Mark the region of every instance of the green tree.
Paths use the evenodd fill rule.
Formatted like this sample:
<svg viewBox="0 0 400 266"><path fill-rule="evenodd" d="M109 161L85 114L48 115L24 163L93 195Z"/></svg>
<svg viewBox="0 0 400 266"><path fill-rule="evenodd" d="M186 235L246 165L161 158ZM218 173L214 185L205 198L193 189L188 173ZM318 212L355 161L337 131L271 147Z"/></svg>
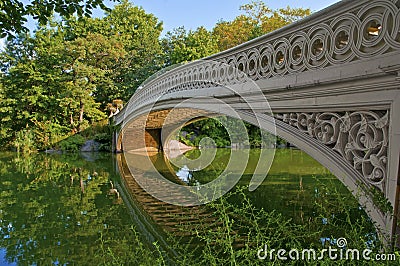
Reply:
<svg viewBox="0 0 400 266"><path fill-rule="evenodd" d="M133 95L137 87L150 76L162 68L163 64L162 48L159 41L160 36L163 29L162 24L153 14L146 13L141 7L135 6L124 0L121 4L115 7L108 15L105 19L110 25L111 30L110 33L114 36L119 36L119 40L123 43L127 54L123 63L119 69L119 73L115 76L114 81L118 87L118 94L115 94L115 98L120 98L126 101Z"/></svg>
<svg viewBox="0 0 400 266"><path fill-rule="evenodd" d="M244 15L240 15L230 22L225 21L221 21L217 23L213 30L213 34L214 38L218 40L218 47L220 51L222 51L238 45L245 42L249 40L253 37L253 32L255 28L256 24L254 20L249 17Z"/></svg>
<svg viewBox="0 0 400 266"><path fill-rule="evenodd" d="M249 3L241 6L239 10L244 10L249 18L253 19L258 25L265 24L269 22L275 22L273 24L278 28L285 26L287 24L292 23L307 16L311 15L311 10L302 8L292 8L288 6L285 8L280 8L276 10L271 9L262 1L256 0L258 1L253 0Z"/></svg>
<svg viewBox="0 0 400 266"><path fill-rule="evenodd" d="M220 50L224 50L236 46L240 44L283 27L284 26L294 22L311 14L311 9L295 8L288 7L272 10L261 1L251 1L251 2L240 7L241 10L245 11L246 15L240 15L230 22L224 21L217 23L213 30L213 34L218 41L218 46Z"/></svg>
<svg viewBox="0 0 400 266"><path fill-rule="evenodd" d="M252 1L248 4L243 5L240 9L245 11L248 17L255 21L255 27L252 38L254 38L273 31L303 18L310 15L311 11L310 9L296 8L292 8L288 6L286 8L282 8L275 10L270 9L264 2L260 1Z"/></svg>
<svg viewBox="0 0 400 266"><path fill-rule="evenodd" d="M219 51L217 45L216 41L212 34L203 27L199 27L196 31L186 31L184 27L180 27L170 32L168 32L166 36L162 41L164 51L166 59L165 60L166 65L171 65L183 62L186 62L195 60L200 59L213 54Z"/></svg>
<svg viewBox="0 0 400 266"><path fill-rule="evenodd" d="M95 101L94 95L98 87L110 85L111 81L107 77L107 66L100 53L107 53L115 59L119 57L120 52L109 51L108 47L114 47L115 43L96 35L90 35L85 38L79 38L73 41L65 41L65 33L59 24L57 27L42 27L37 30L33 38L26 38L25 54L16 56L14 47L24 41L8 42L3 58L10 58L7 63L8 67L4 76L4 93L7 99L1 103L2 107L1 119L7 124L14 134L15 145L28 140L19 138L28 134L16 134L20 131L27 129L33 131L34 139L39 149L46 148L59 139L59 135L65 135L69 132L79 132L93 122L105 118L105 113L98 109L100 104ZM28 47L32 47L32 51L29 51Z"/></svg>
<svg viewBox="0 0 400 266"><path fill-rule="evenodd" d="M108 12L104 18L87 18L80 20L75 18L67 20L67 39L72 40L80 37L84 38L91 33L96 33L119 43L118 49L123 49L126 54L113 61L112 72L110 76L115 86L104 88L104 92L96 94L97 100L101 102L103 108L114 99L119 99L128 100L143 81L160 69L163 65L163 52L159 40L162 29L162 23L152 14L148 14L141 8L134 5L125 0L120 5L116 5L112 10Z"/></svg>
<svg viewBox="0 0 400 266"><path fill-rule="evenodd" d="M9 140L11 135L12 135L12 131L10 123L11 116L10 113L11 110L7 107L6 103L7 101L7 97L5 93L5 89L3 83L4 83L4 79L3 74L0 73L0 124L2 125L0 128L0 145L4 146Z"/></svg>
<svg viewBox="0 0 400 266"><path fill-rule="evenodd" d="M106 118L106 105L116 99L128 99L139 85L162 65L162 50L158 39L162 30L162 25L154 15L145 13L143 9L134 6L125 0L102 18L65 18L60 22L51 20L45 25L40 25L32 36L25 33L7 41L5 51L0 54L0 67L3 74L1 80L2 86L1 91L0 118L3 127L0 132L3 143L11 143L18 149L24 150L30 142L28 150L48 148L64 137L81 131L97 121Z"/></svg>
<svg viewBox="0 0 400 266"><path fill-rule="evenodd" d="M0 37L3 38L7 36L11 39L14 33L20 33L28 29L23 25L27 20L27 16L31 16L41 24L46 24L55 12L61 16L68 17L76 13L79 16L91 16L92 10L98 7L102 8L104 10L110 10L104 5L103 0L50 0L42 1L34 0L27 2L28 1L10 0L0 0Z"/></svg>
<svg viewBox="0 0 400 266"><path fill-rule="evenodd" d="M30 138L32 136L29 129L34 125L34 121L49 121L52 115L50 110L51 100L51 91L52 75L49 75L49 71L53 71L53 69L45 67L39 63L41 55L35 52L34 45L34 40L28 36L19 36L19 40L7 44L6 50L3 54L3 58L10 59L4 64L9 66L4 76L3 80L5 100L0 103L2 111L0 117L8 131L6 141L12 139L18 139L18 148L21 141L32 142ZM17 134L21 130L26 130L25 134ZM22 43L25 47L25 50L20 48Z"/></svg>
<svg viewBox="0 0 400 266"><path fill-rule="evenodd" d="M126 53L120 42L96 33L90 33L85 37L79 37L74 40L65 42L63 50L59 52L64 54L65 58L62 69L64 78L63 81L65 88L62 95L60 105L64 107L69 116L70 124L74 131L78 132L85 128L84 122L86 121L90 123L104 118L105 114L100 108L101 104L110 100L111 94L116 86L112 80L115 63L125 56Z"/></svg>

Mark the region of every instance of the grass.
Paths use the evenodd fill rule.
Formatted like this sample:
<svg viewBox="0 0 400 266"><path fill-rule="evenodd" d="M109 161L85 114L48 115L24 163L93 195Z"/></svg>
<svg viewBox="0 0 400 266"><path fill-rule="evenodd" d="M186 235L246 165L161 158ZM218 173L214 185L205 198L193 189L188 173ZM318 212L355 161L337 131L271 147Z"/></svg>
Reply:
<svg viewBox="0 0 400 266"><path fill-rule="evenodd" d="M315 219L309 219L303 223L296 223L276 211L267 212L263 209L256 208L248 197L246 188L242 187L206 205L214 217L215 223L207 226L199 220L196 226L185 224L180 225L180 230L192 232L195 236L189 240L185 238L179 239L171 234L169 241L174 250L180 254L171 265L399 265L399 250L385 247L376 235L372 222L364 212L355 215L353 207L349 208L349 201L335 187L328 184L320 184L320 197L314 201L314 207ZM331 260L327 252L321 260L314 259L306 260L301 260L301 252L305 249L314 249L318 258L324 248L336 249L339 257L341 251L344 259L347 249L356 249L360 251L360 260L353 259ZM168 261L157 246L152 251L139 243L138 249L130 253L135 254L142 254L140 261L135 261L135 265L169 265ZM365 248L371 250L370 258L374 258L378 254L394 254L396 261L370 261L362 259L362 252ZM299 251L299 260L290 259L288 253L286 253L287 260L281 260L278 255L278 249L284 249L288 252L293 249ZM134 261L118 258L111 250L107 250L103 252L117 264L104 264L107 265L120 265ZM336 241L340 238L347 239L347 244L342 250L336 246ZM242 202L239 204L233 203L232 198L236 198L234 202ZM327 223L321 223L322 219L327 219ZM266 257L263 259L258 258L260 254ZM276 249L273 253L269 253L272 249ZM263 252L267 246L268 252ZM348 258L352 258L351 252ZM135 241L140 242L138 237ZM292 256L296 255L295 251ZM337 210L341 210L338 214Z"/></svg>

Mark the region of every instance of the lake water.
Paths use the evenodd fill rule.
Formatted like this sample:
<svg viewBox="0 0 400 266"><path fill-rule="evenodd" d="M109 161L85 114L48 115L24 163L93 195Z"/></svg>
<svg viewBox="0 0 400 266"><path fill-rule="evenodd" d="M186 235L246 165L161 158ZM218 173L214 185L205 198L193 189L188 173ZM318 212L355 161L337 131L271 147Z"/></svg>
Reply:
<svg viewBox="0 0 400 266"><path fill-rule="evenodd" d="M168 235L175 234L182 239L189 236L176 229L176 225L184 219L195 223L198 217L209 217L206 209L200 206L188 210L184 207L178 207L158 202L141 190L124 164L129 156L97 153L73 154L35 154L24 156L13 153L0 153L0 265L105 265L108 259L123 258L119 261L123 264L125 256L135 256L135 252L141 254L146 250L154 250L153 242L157 241L162 249L169 245ZM282 149L276 151L275 158L268 176L254 192L244 191L256 208L262 208L268 211L277 211L295 223L307 223L311 219L316 220L322 225L328 221L329 217L318 217L315 208L315 203L319 197L328 195L321 195L321 187L327 184L334 187L349 203L349 208L353 209L354 216L364 215L356 201L342 184L323 167L308 155L297 149ZM211 165L200 171L187 167L178 167L165 161L165 156L161 153L152 155L152 162L163 175L178 182L195 185L208 183L221 173L226 166L231 150L218 148L215 159ZM259 156L259 150L251 150L249 163L238 185L247 186L252 176L253 164ZM198 157L198 151L194 150L182 156L193 158ZM242 204L233 197L229 200L234 204ZM144 155L135 155L138 161ZM334 210L339 216L342 210ZM175 253L170 250L165 253ZM143 175L148 174L143 170Z"/></svg>

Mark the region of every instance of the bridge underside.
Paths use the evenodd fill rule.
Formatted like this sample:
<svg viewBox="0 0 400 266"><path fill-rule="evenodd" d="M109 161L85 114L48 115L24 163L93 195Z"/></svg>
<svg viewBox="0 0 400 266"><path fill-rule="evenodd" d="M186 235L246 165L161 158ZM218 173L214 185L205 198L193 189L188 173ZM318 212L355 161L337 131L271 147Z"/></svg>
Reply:
<svg viewBox="0 0 400 266"><path fill-rule="evenodd" d="M398 232L395 216L383 209L374 200L377 191L393 205L398 212L399 197L398 193L399 187L397 183L399 170L399 150L398 143L400 120L396 114L400 114L398 89L387 90L383 93L366 92L354 94L348 91L348 87L341 83L340 94L332 96L321 96L326 88L322 85L314 90L320 92L319 97L315 91L310 98L295 99L296 95L292 92L286 92L286 101L269 101L271 106L274 111L273 116L260 110L254 113L246 109L239 99L228 99L238 112L243 120L260 127L292 143L310 155L327 168L342 181L366 209L369 215L377 224L379 229L393 236ZM140 115L125 126L122 132L123 146L124 151L159 150L163 145L162 140L166 140L170 134L181 127L198 119L217 115L217 108L211 108L200 100L195 109L183 105L182 108L173 109L174 103L163 102L152 108L151 112ZM371 98L380 98L379 104L364 105ZM308 107L297 110L292 106L300 106L299 101ZM350 103L343 108L344 98ZM163 133L166 137L162 138Z"/></svg>
<svg viewBox="0 0 400 266"><path fill-rule="evenodd" d="M123 133L120 137L119 143L124 146L120 149L127 152L156 151L162 150L166 140L169 136L172 133L177 129L186 124L192 122L193 119L201 118L208 115L207 111L188 108L175 109L171 114L171 109L164 109L150 112L150 113L141 115L132 121L129 125L125 127ZM164 131L161 130L163 127Z"/></svg>

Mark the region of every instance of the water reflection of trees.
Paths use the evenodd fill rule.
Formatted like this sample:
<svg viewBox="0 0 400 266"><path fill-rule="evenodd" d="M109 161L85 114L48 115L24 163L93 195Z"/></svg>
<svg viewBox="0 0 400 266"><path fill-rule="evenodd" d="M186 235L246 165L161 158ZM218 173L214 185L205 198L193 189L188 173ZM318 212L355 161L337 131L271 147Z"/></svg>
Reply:
<svg viewBox="0 0 400 266"><path fill-rule="evenodd" d="M110 178L114 178L110 158L91 162L82 159L78 154L69 154L69 156L37 154L38 155L23 157L13 156L0 159L0 247L7 248L6 258L9 262L16 261L23 264L47 265L56 262L63 264L68 263L84 265L97 265L115 256L128 261L134 259L131 255L135 254L137 236L131 228L131 221L123 205L112 204L116 196L107 196Z"/></svg>

